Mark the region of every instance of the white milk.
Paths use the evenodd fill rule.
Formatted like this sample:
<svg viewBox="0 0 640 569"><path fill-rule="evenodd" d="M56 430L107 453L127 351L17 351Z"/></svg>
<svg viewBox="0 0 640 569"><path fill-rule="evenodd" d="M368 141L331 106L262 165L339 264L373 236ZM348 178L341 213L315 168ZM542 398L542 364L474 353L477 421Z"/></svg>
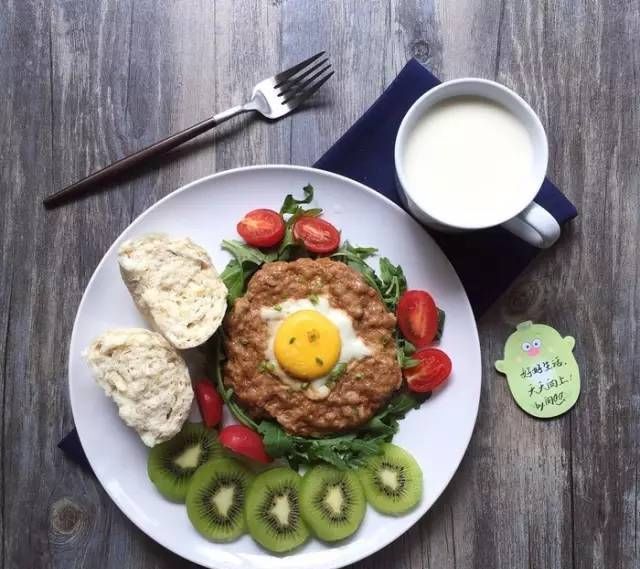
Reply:
<svg viewBox="0 0 640 569"><path fill-rule="evenodd" d="M526 128L514 114L504 107L485 98L474 96L459 96L434 104L419 120L407 138L404 162L407 183L414 201L437 220L454 225L472 227L491 225L500 220L510 217L522 201L522 191L528 191L533 170L534 151L531 138Z"/></svg>

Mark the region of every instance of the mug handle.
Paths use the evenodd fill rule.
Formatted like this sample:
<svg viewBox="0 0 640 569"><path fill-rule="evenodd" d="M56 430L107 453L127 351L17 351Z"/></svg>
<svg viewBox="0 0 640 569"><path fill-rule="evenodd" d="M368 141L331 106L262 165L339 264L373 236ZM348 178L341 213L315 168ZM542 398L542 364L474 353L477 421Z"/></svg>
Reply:
<svg viewBox="0 0 640 569"><path fill-rule="evenodd" d="M502 227L534 246L542 249L547 248L554 244L560 236L560 226L554 217L542 207L534 202L532 202L521 212L513 218L503 223Z"/></svg>

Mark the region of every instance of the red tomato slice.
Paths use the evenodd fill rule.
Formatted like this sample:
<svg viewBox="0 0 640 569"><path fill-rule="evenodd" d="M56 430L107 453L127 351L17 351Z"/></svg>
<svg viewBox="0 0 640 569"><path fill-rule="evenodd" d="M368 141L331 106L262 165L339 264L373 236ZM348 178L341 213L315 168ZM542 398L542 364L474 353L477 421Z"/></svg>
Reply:
<svg viewBox="0 0 640 569"><path fill-rule="evenodd" d="M195 392L198 405L204 424L209 428L216 426L220 421L222 416L223 404L222 398L212 384L207 380L202 380L195 384Z"/></svg>
<svg viewBox="0 0 640 569"><path fill-rule="evenodd" d="M436 348L427 348L414 353L411 357L419 361L418 365L403 370L403 374L406 380L410 390L417 392L427 392L431 391L443 383L450 375L452 368L452 364L450 359L446 353Z"/></svg>
<svg viewBox="0 0 640 569"><path fill-rule="evenodd" d="M301 240L308 251L319 254L328 254L333 252L338 248L340 241L340 235L337 229L330 223L318 217L306 216L301 216L295 223L293 229L293 234L296 239Z"/></svg>
<svg viewBox="0 0 640 569"><path fill-rule="evenodd" d="M425 347L432 343L437 333L438 323L438 311L435 303L432 297L427 292L419 290L408 290L401 297L398 302L397 311L398 325L404 337L418 348Z"/></svg>
<svg viewBox="0 0 640 569"><path fill-rule="evenodd" d="M273 210L265 209L257 209L249 212L243 217L237 225L237 230L241 237L251 246L262 248L273 247L281 242L285 233L285 224L281 215Z"/></svg>
<svg viewBox="0 0 640 569"><path fill-rule="evenodd" d="M262 439L259 434L245 426L241 425L231 425L222 429L219 434L219 442L225 447L236 453L263 463L268 463L272 460L267 454Z"/></svg>

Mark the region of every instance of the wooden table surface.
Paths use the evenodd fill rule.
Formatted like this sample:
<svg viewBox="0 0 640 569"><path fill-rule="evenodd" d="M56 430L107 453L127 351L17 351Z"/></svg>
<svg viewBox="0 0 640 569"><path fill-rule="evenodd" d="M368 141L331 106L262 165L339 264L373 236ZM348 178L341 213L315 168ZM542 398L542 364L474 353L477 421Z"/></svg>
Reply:
<svg viewBox="0 0 640 569"><path fill-rule="evenodd" d="M0 564L8 569L48 568L157 569L190 566L136 529L114 505L98 483L63 456L55 444L72 426L66 379L67 348L78 303L93 270L113 240L139 213L179 186L213 172L248 164L275 163L312 164L369 105L413 55L444 79L470 75L496 79L522 94L539 114L551 141L549 173L581 212L553 249L541 255L479 323L484 366L481 407L474 436L461 468L440 500L415 528L357 568L640 568L639 488L640 394L640 191L640 2L559 0L540 2L457 0L350 1L324 0L194 0L156 1L2 0L0 7L0 349L2 397ZM242 100L253 82L321 49L329 49L337 73L320 98L327 103L272 124L246 117L194 142L158 167L91 197L49 212L41 206L42 197L141 147ZM583 393L576 407L564 417L543 423L526 416L514 404L503 379L492 366L514 324L527 319L545 322L577 337L576 355L583 374Z"/></svg>

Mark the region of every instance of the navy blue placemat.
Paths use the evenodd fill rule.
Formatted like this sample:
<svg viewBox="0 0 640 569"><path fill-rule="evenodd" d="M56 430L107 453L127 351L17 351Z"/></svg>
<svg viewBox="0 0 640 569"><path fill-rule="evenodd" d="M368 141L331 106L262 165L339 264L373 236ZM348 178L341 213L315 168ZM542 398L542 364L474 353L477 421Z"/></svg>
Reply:
<svg viewBox="0 0 640 569"><path fill-rule="evenodd" d="M401 205L395 188L394 148L396 133L407 110L426 91L439 84L439 80L414 59L405 66L397 77L365 114L320 158L315 167L340 174L365 184ZM539 250L529 245L502 228L491 229L453 235L430 231L455 268L466 290L475 314L479 316L503 293ZM577 215L575 207L549 180L545 181L535 200L555 217L560 226ZM57 446L69 457L91 473L91 469L74 428Z"/></svg>

